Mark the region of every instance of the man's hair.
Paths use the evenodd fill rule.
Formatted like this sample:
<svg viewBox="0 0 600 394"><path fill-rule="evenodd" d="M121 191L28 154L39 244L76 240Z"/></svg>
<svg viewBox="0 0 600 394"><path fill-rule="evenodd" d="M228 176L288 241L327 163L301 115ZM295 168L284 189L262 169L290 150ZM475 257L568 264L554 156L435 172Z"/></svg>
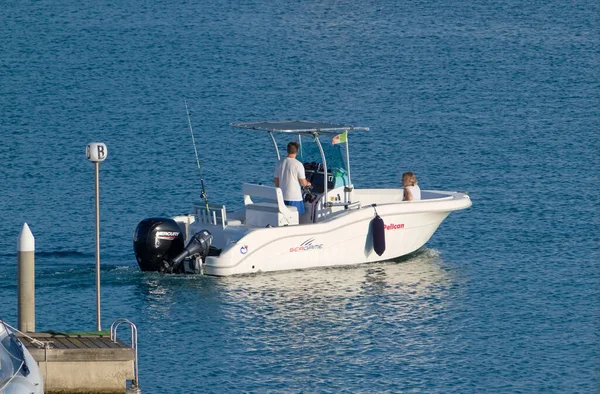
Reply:
<svg viewBox="0 0 600 394"><path fill-rule="evenodd" d="M287 144L287 153L290 154L294 154L299 152L299 145L297 142L293 141Z"/></svg>

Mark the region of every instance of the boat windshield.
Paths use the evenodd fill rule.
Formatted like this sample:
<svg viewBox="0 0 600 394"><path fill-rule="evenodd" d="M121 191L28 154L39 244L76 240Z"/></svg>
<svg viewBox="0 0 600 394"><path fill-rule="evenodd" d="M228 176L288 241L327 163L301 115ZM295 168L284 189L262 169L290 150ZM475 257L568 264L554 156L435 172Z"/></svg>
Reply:
<svg viewBox="0 0 600 394"><path fill-rule="evenodd" d="M325 142L321 141L322 148L327 162L327 167L329 171L347 171L345 153L345 143L337 144L333 145L330 140ZM301 148L297 158L303 163L310 163L323 164L320 151L316 142L313 138L303 137L301 139Z"/></svg>

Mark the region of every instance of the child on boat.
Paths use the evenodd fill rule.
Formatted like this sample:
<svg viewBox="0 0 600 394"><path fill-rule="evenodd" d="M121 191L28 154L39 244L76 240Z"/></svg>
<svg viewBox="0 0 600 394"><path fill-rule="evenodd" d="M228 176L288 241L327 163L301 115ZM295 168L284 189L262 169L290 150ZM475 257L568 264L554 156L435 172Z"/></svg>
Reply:
<svg viewBox="0 0 600 394"><path fill-rule="evenodd" d="M416 176L413 172L405 172L402 177L402 183L404 187L404 191L403 200L407 201L421 200L421 193Z"/></svg>

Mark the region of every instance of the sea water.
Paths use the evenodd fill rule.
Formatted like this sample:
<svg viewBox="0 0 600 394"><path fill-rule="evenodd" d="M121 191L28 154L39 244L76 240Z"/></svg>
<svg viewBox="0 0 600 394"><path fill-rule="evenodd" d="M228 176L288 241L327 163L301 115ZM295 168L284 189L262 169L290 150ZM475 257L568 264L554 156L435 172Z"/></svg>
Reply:
<svg viewBox="0 0 600 394"><path fill-rule="evenodd" d="M3 1L0 19L0 275L1 319L17 323L16 240L25 221L36 238L36 330L95 330L95 282L94 171L84 154L88 142L105 142L109 156L100 166L102 327L123 316L138 325L140 382L143 393L262 392L402 392L505 393L522 392L587 393L600 391L598 151L599 109L599 7L596 1L426 1L406 2L296 1L192 2L98 1L91 3L40 0L35 2ZM449 216L425 247L408 258L359 266L232 277L172 276L139 272L132 250L132 233L143 218L187 213L200 196L200 178L204 178L209 201L241 206L241 182L271 183L275 157L269 138L261 133L231 129L228 122L299 119L341 122L370 127L371 131L349 135L353 183L360 188L399 187L401 172L415 171L422 189L468 190L474 206ZM201 166L199 172L187 122L184 100L188 103Z"/></svg>

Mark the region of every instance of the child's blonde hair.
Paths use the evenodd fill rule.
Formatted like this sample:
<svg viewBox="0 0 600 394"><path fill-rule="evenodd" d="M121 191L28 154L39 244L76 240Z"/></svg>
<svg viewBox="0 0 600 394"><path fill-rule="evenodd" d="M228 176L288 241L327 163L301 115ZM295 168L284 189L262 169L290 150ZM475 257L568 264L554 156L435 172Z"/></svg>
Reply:
<svg viewBox="0 0 600 394"><path fill-rule="evenodd" d="M416 176L414 173L409 171L410 172L405 172L402 177L402 181L408 181L406 182L410 184L408 185L414 186L419 183L418 182Z"/></svg>

